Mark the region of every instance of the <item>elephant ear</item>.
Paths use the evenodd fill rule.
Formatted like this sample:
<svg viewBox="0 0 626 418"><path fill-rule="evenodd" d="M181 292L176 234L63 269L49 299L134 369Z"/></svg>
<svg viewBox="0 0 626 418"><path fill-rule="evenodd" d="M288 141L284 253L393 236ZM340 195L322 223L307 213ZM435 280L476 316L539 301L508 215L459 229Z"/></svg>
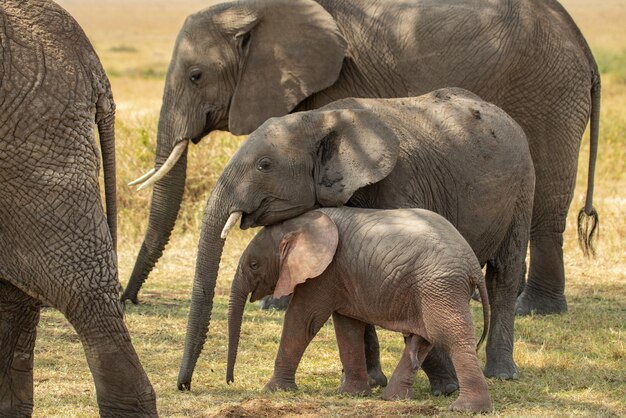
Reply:
<svg viewBox="0 0 626 418"><path fill-rule="evenodd" d="M315 173L315 184L318 203L323 207L344 205L358 189L377 182L386 177L395 167L400 150L398 134L382 121L380 117L372 110L343 109L323 112L322 125L327 128L322 131L329 132L317 142L317 159Z"/></svg>
<svg viewBox="0 0 626 418"><path fill-rule="evenodd" d="M307 97L332 85L338 78L341 70L346 48L346 43L333 18L323 7L311 0L267 0L252 2L248 7L254 9L257 17L253 24L247 24L245 29L236 35L245 46L241 52L244 56L238 82L231 102L229 114L229 131L237 135L250 133L271 117L285 115L292 111L296 105Z"/></svg>
<svg viewBox="0 0 626 418"><path fill-rule="evenodd" d="M283 223L284 234L279 245L280 258L279 269L279 277L272 297L277 298L293 293L295 286L307 280L321 275L332 261L338 244L338 231L336 225L330 217L319 211L313 211Z"/></svg>

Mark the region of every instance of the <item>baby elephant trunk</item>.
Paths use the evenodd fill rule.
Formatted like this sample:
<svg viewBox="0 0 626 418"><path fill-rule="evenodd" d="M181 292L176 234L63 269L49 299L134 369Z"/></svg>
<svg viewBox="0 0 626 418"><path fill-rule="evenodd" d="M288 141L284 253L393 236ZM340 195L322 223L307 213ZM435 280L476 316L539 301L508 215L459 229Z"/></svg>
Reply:
<svg viewBox="0 0 626 418"><path fill-rule="evenodd" d="M477 344L476 348L477 352L485 340L490 328L490 310L488 294L485 279L480 269L474 274L474 276L470 278L473 283L478 289L482 305L484 326L482 334Z"/></svg>
<svg viewBox="0 0 626 418"><path fill-rule="evenodd" d="M229 339L228 348L227 371L226 382L229 384L234 381L234 367L236 359L242 323L243 313L247 298L250 292L241 285L241 281L238 273L231 289L228 313L228 325Z"/></svg>

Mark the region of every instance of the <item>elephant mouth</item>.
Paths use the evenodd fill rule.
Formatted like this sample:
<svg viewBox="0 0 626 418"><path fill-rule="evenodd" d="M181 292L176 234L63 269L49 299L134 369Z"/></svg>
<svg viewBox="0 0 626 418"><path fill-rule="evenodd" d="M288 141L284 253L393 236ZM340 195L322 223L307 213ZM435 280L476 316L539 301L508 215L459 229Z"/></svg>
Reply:
<svg viewBox="0 0 626 418"><path fill-rule="evenodd" d="M274 284L274 285L270 287L266 286L258 286L251 292L250 297L250 303L253 303L259 300L260 300L266 296L271 295L273 294L275 290L276 284Z"/></svg>
<svg viewBox="0 0 626 418"><path fill-rule="evenodd" d="M222 131L228 131L228 123L227 118L223 117L224 110L223 107L211 107L209 111L208 109L205 114L205 125L203 129L199 134L194 136L189 139L193 144L197 144L205 137L212 132L217 130Z"/></svg>
<svg viewBox="0 0 626 418"><path fill-rule="evenodd" d="M210 112L209 111L206 115L205 120L205 125L201 132L198 134L190 138L190 140L193 144L197 144L206 136L214 130L213 123L212 121Z"/></svg>
<svg viewBox="0 0 626 418"><path fill-rule="evenodd" d="M254 216L250 215L246 213L243 213L240 225L240 228L244 230L247 229L258 226L257 225Z"/></svg>
<svg viewBox="0 0 626 418"><path fill-rule="evenodd" d="M264 199L258 208L253 212L243 212L240 227L241 229L245 229L262 226L269 226L282 221L293 218L316 208L303 205L280 207L274 207L280 202L276 199Z"/></svg>

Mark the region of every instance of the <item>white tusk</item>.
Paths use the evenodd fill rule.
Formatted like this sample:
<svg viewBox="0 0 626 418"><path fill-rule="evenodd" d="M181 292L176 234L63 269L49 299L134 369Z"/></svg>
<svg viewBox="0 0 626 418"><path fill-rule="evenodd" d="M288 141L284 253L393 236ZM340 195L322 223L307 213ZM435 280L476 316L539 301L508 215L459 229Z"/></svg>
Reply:
<svg viewBox="0 0 626 418"><path fill-rule="evenodd" d="M230 214L230 215L222 231L221 236L222 239L226 239L227 236L230 231L236 224L238 222L242 215L242 211L238 211Z"/></svg>
<svg viewBox="0 0 626 418"><path fill-rule="evenodd" d="M188 144L189 140L183 140L176 145L173 149L171 153L165 162L154 175L147 180L137 188L138 191L142 190L152 185L165 176L174 166L183 153Z"/></svg>
<svg viewBox="0 0 626 418"><path fill-rule="evenodd" d="M128 186L132 186L136 184L140 183L146 180L152 176L156 171L156 170L157 169L153 168L146 173L132 182L128 183Z"/></svg>

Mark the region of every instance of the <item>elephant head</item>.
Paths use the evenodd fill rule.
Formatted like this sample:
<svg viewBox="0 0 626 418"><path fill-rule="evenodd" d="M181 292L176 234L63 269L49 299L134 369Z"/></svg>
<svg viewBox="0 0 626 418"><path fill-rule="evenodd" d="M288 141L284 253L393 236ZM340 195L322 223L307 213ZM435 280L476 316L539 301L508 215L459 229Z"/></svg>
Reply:
<svg viewBox="0 0 626 418"><path fill-rule="evenodd" d="M338 230L331 218L319 211L314 211L265 229L255 236L241 257L231 289L228 317L229 340L227 374L227 383L234 382L234 369L240 334L243 312L247 297L251 293L250 301L253 302L269 294L279 297L293 293L295 286L322 274L332 262L338 243Z"/></svg>
<svg viewBox="0 0 626 418"><path fill-rule="evenodd" d="M167 74L158 126L155 168L131 184L142 183L140 189L154 184L148 229L123 299L131 299L134 303L140 287L162 253L172 231L181 203L185 183L187 146L189 142L196 143L212 130L228 130L237 135L250 133L270 117L288 114L306 97L331 85L338 79L347 45L333 18L322 6L311 0L244 0L216 5L189 16L178 36Z"/></svg>
<svg viewBox="0 0 626 418"><path fill-rule="evenodd" d="M395 132L370 110L335 109L295 113L281 118L271 118L251 135L230 160L216 184L208 201L203 218L183 360L178 380L178 389L189 388L192 374L207 334L220 258L228 229L235 225L241 215L241 228L270 225L299 215L319 206L339 206L345 204L358 189L381 180L393 170L399 155L399 139Z"/></svg>

